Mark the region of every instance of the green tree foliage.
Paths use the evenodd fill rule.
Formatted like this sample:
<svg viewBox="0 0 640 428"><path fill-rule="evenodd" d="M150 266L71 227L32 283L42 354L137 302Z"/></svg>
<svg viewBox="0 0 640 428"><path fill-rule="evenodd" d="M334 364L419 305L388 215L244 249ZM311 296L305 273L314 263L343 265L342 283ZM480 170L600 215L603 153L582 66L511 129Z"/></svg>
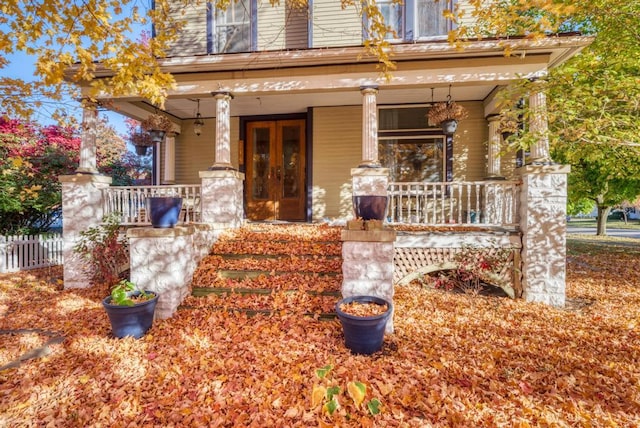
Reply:
<svg viewBox="0 0 640 428"><path fill-rule="evenodd" d="M460 26L451 37L463 45L466 37L500 36L507 38L517 35L525 35L529 38L538 38L564 31L578 31L595 36L593 43L579 54L550 72L540 83L524 81L509 88L503 94L504 114L517 110L517 103L533 90L543 90L547 93L549 117L549 138L554 159L573 166L569 179L569 204L576 205L585 199L593 201L598 208L598 234L605 234L607 215L611 208L626 199L633 200L640 194L639 170L640 162L640 21L640 3L623 0L540 0L525 2L514 0L504 0L489 2L472 0L472 13L478 20L474 26ZM524 146L530 145L535 138L525 130L514 143ZM524 107L519 113L527 124L530 112ZM460 20L461 11L455 19Z"/></svg>

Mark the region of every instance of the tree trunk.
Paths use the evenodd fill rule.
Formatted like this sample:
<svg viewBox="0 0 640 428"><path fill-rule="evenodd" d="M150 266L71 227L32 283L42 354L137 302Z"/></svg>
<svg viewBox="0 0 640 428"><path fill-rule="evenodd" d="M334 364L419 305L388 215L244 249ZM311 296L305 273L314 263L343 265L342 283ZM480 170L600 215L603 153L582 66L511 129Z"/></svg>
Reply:
<svg viewBox="0 0 640 428"><path fill-rule="evenodd" d="M597 225L596 236L606 236L606 228L607 218L611 210L611 206L605 206L597 205Z"/></svg>

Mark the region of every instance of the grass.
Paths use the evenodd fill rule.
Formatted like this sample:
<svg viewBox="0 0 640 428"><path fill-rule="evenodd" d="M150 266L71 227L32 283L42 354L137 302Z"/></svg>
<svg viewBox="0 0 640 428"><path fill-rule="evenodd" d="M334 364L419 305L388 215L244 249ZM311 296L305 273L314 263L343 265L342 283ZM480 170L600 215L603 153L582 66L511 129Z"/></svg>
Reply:
<svg viewBox="0 0 640 428"><path fill-rule="evenodd" d="M609 219L606 225L607 229L629 229L640 230L640 220L628 220L627 224L623 220ZM567 226L572 227L581 227L596 228L596 218L574 218L573 216L567 224Z"/></svg>

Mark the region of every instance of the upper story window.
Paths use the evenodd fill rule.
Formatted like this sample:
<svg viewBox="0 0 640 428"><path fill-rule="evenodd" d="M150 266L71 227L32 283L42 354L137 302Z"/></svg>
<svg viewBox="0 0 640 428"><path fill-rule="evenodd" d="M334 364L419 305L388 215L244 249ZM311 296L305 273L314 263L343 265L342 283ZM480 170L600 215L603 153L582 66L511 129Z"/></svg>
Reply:
<svg viewBox="0 0 640 428"><path fill-rule="evenodd" d="M378 0L377 3L379 8L385 19L385 23L395 31L395 35L391 33L388 36L389 39L408 42L446 36L448 32L452 27L452 22L443 16L444 11L453 9L453 0L405 0L403 4L394 4L392 0Z"/></svg>
<svg viewBox="0 0 640 428"><path fill-rule="evenodd" d="M252 6L253 0L239 0L230 2L226 10L220 10L214 7L210 21L211 29L211 42L209 48L210 53L223 53L248 52L252 50L252 33L251 28ZM210 6L216 3L209 3Z"/></svg>

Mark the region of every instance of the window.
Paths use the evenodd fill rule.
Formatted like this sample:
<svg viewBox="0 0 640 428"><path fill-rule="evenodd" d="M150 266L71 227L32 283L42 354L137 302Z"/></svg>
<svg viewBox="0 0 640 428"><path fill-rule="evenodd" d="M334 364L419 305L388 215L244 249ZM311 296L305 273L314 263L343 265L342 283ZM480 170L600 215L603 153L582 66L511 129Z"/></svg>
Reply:
<svg viewBox="0 0 640 428"><path fill-rule="evenodd" d="M441 38L447 35L448 31L452 29L452 22L443 16L444 10L453 10L453 0L405 0L403 4L394 4L392 0L378 0L377 4L387 24L395 31L396 35L389 33L388 38L394 40L410 42L411 41L422 40L434 38Z"/></svg>
<svg viewBox="0 0 640 428"><path fill-rule="evenodd" d="M211 15L210 22L211 34L209 46L209 53L223 53L248 52L252 50L251 19L252 14L251 10L252 0L239 0L230 2L226 10L220 10L215 7L215 3L208 3L209 9Z"/></svg>
<svg viewBox="0 0 640 428"><path fill-rule="evenodd" d="M390 182L439 182L447 180L447 140L440 129L429 128L426 117L427 106L412 106L408 107L379 107L379 156L381 164L390 170Z"/></svg>

